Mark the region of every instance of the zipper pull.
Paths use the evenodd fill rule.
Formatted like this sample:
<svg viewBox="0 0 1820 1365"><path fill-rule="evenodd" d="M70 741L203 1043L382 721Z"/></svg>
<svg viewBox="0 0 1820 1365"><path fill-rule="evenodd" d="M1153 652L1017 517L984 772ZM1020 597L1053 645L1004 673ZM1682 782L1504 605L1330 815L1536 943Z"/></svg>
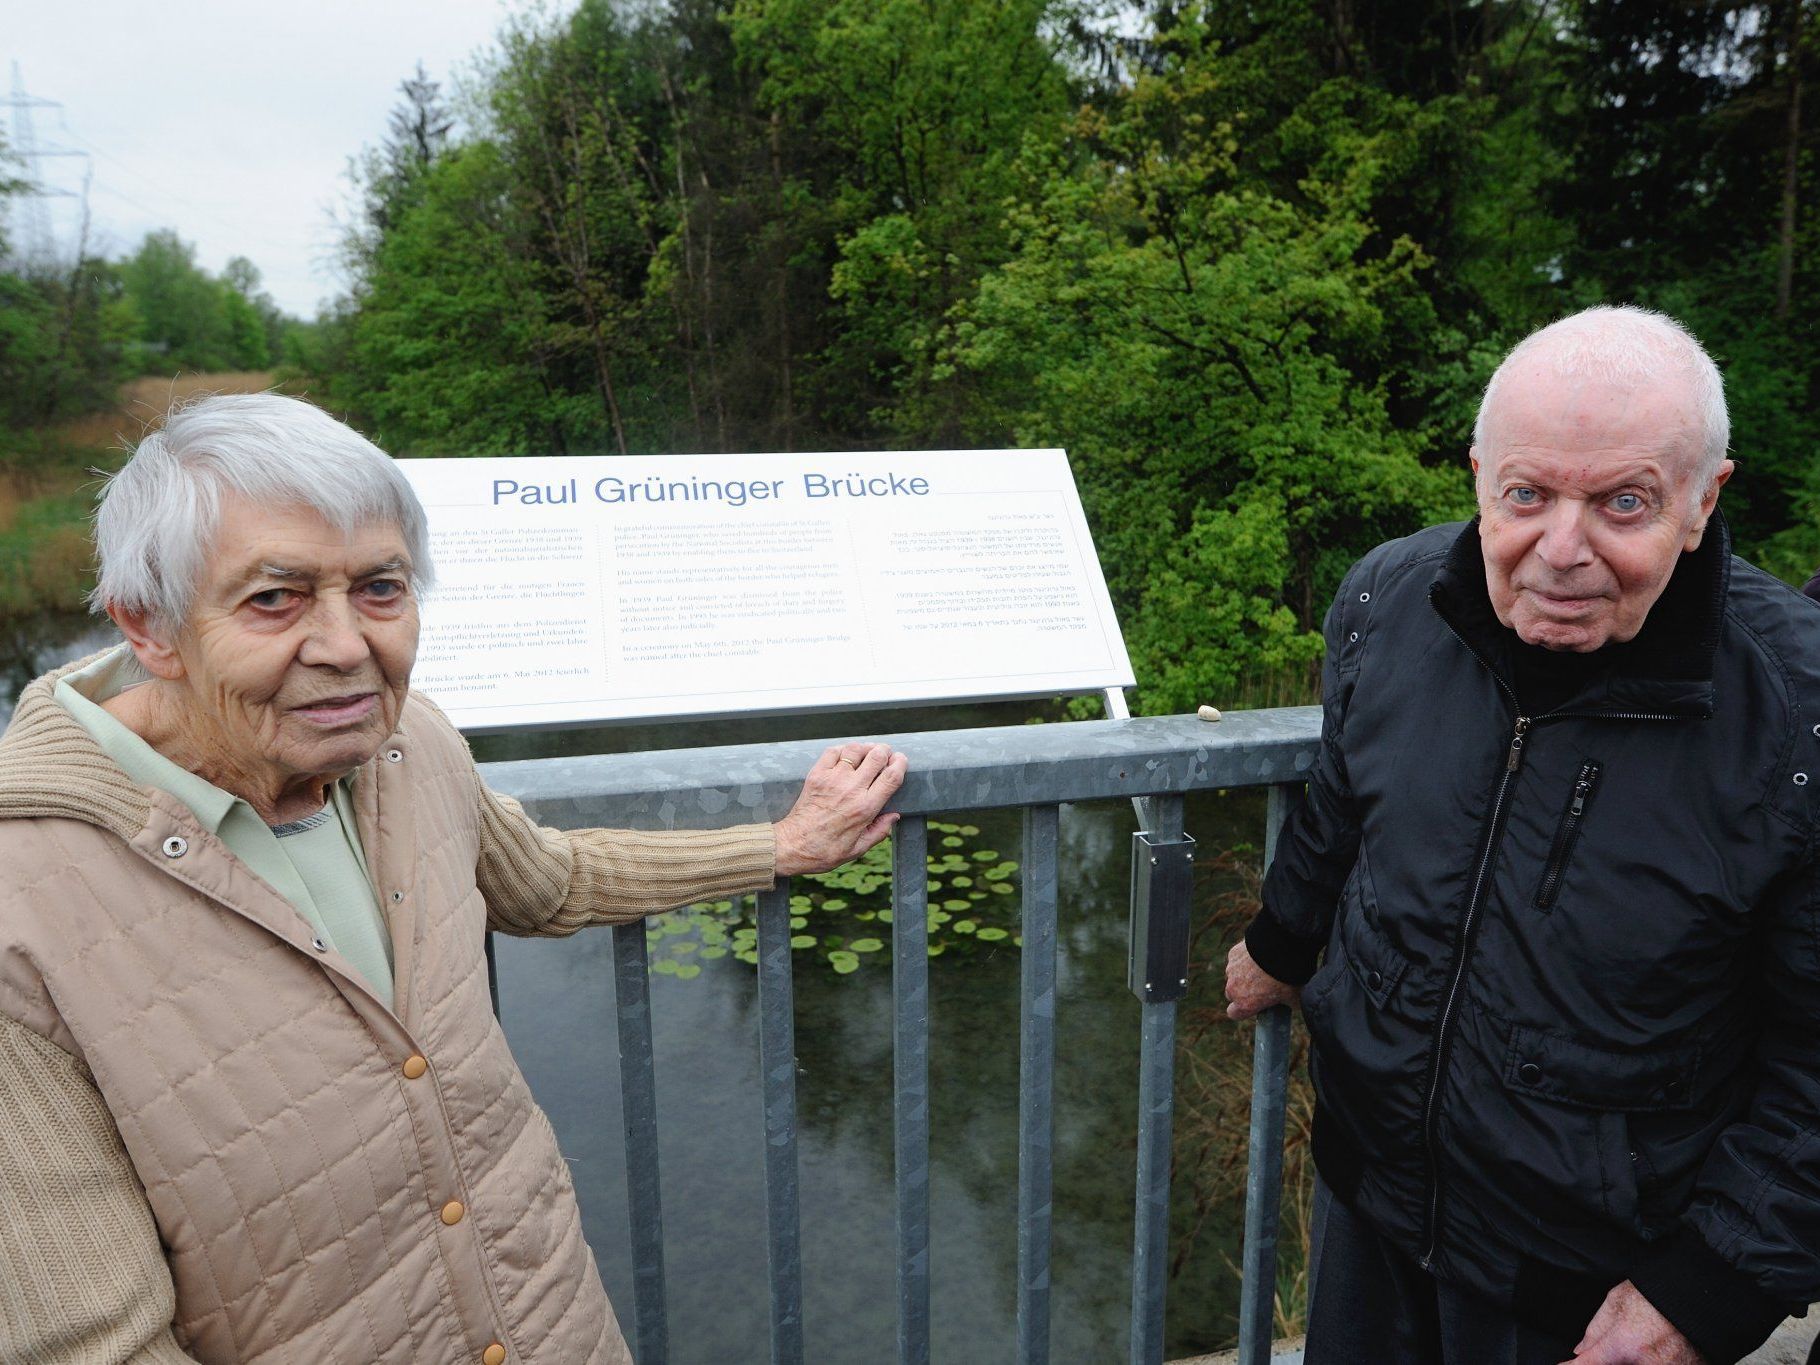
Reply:
<svg viewBox="0 0 1820 1365"><path fill-rule="evenodd" d="M1520 765L1524 743L1524 738L1531 723L1528 717L1519 715L1516 720L1507 758L1507 773L1515 773Z"/></svg>

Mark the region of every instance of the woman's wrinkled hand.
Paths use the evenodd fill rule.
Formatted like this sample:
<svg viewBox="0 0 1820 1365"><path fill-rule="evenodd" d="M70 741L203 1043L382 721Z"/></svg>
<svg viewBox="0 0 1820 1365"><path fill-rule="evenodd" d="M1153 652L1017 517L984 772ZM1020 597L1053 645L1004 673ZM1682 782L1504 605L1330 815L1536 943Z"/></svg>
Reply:
<svg viewBox="0 0 1820 1365"><path fill-rule="evenodd" d="M908 758L885 745L854 742L828 748L811 768L794 806L775 826L775 873L779 877L829 870L861 855L885 837L899 818L895 813L883 813L883 807L903 784Z"/></svg>

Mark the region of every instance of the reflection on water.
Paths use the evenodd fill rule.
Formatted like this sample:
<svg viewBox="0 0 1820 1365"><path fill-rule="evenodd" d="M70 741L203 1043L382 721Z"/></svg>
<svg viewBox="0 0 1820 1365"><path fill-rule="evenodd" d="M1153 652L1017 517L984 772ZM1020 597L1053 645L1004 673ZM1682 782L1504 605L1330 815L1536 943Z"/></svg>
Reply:
<svg viewBox="0 0 1820 1365"><path fill-rule="evenodd" d="M26 684L50 669L119 642L119 633L109 622L83 614L41 613L20 618L0 618L0 731L10 722L17 696Z"/></svg>
<svg viewBox="0 0 1820 1365"><path fill-rule="evenodd" d="M1065 1363L1121 1360L1127 1351L1137 1102L1138 1006L1124 986L1130 804L1116 802L1063 808L1058 987L1053 1283L1054 1359ZM756 978L751 968L730 957L704 962L698 979L652 978L672 1363L725 1365L769 1356L762 1108L758 1071ZM806 1358L820 1365L868 1365L892 1357L895 1325L891 978L882 963L843 977L804 965L796 981ZM1013 1360L1015 1348L1019 964L1008 944L994 954L931 963L932 1342L935 1359L969 1365ZM574 1178L588 1238L629 1333L632 1300L613 1007L611 936L600 931L565 940L500 940L501 1009L510 1044L553 1123ZM476 739L481 760L1016 723L1032 712L1027 704L538 732ZM114 642L112 627L83 617L45 617L0 628L0 726L9 718L19 687L44 670ZM1233 1331L1237 1279L1219 1254L1200 1250L1173 1274L1168 1300L1171 1355L1208 1347ZM1256 839L1262 827L1262 794L1190 800L1187 828L1207 846ZM986 843L1020 859L1018 812L953 813L981 827ZM1237 1228L1195 1244L1223 1244L1236 1263Z"/></svg>

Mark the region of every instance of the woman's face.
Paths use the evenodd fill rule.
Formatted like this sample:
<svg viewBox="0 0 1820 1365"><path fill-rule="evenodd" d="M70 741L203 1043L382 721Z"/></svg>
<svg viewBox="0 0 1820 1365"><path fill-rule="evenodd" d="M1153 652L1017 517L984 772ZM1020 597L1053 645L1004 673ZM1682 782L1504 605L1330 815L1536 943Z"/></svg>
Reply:
<svg viewBox="0 0 1820 1365"><path fill-rule="evenodd" d="M368 761L395 728L404 702L418 639L418 606L410 586L412 566L403 536L390 524L364 525L345 535L304 506L262 507L233 495L225 499L213 550L175 648L201 734L223 749L218 761L278 787L306 778L336 778Z"/></svg>

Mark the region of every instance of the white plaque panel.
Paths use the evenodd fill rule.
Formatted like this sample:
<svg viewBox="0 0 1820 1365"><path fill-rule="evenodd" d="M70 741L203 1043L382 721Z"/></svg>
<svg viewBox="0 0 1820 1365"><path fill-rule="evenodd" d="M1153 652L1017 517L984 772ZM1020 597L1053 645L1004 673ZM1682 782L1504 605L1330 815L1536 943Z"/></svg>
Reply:
<svg viewBox="0 0 1820 1365"><path fill-rule="evenodd" d="M401 460L428 512L438 584L425 605L423 637L413 681L467 730L1065 694L1133 684L1132 673L1064 452L1058 450Z"/></svg>

